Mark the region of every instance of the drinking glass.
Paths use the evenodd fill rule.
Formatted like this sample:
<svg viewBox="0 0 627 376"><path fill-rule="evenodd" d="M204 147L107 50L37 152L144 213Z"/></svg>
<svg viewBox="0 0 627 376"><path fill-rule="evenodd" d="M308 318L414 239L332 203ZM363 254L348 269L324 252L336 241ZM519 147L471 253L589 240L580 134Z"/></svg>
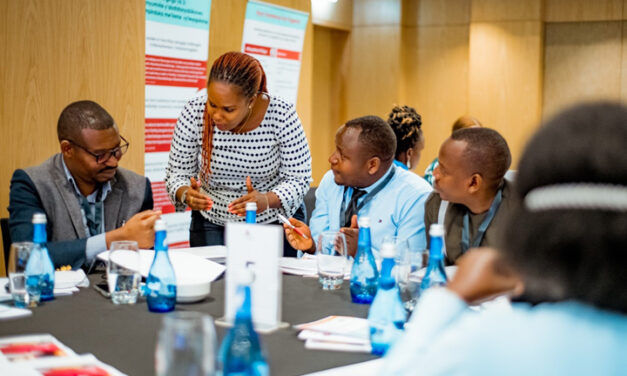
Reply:
<svg viewBox="0 0 627 376"><path fill-rule="evenodd" d="M426 266L423 256L424 250L412 242L405 239L401 239L391 236L386 236L382 243L392 242L396 247L395 265L393 272L398 285L402 301L405 308L408 313L412 312L417 302L420 292L420 285L422 278L419 271Z"/></svg>
<svg viewBox="0 0 627 376"><path fill-rule="evenodd" d="M39 281L34 283L28 284L25 272L27 262L34 247L34 243L30 242L17 242L11 244L8 265L9 285L15 307L33 307L37 306L40 300L40 292ZM37 278L35 275L30 278Z"/></svg>
<svg viewBox="0 0 627 376"><path fill-rule="evenodd" d="M107 266L107 279L113 304L135 304L139 293L139 285L141 278L139 271L140 267L140 258L137 241L114 241L111 244Z"/></svg>
<svg viewBox="0 0 627 376"><path fill-rule="evenodd" d="M332 231L324 232L319 236L317 244L317 264L319 280L323 290L330 290L339 289L343 282L345 276L348 271L348 255L345 237L343 233Z"/></svg>
<svg viewBox="0 0 627 376"><path fill-rule="evenodd" d="M207 376L216 374L216 362L217 342L214 324L211 316L198 312L182 311L168 314L164 317L162 327L159 333L155 355L156 375L165 375Z"/></svg>

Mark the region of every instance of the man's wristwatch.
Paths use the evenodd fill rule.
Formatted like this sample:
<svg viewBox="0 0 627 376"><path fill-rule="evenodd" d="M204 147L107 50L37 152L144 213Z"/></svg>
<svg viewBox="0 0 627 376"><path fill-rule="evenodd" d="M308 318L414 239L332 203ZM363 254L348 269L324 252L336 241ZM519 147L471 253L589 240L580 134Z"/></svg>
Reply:
<svg viewBox="0 0 627 376"><path fill-rule="evenodd" d="M186 204L186 199L187 193L189 189L189 188L185 190L184 190L182 194L181 195L180 199L181 203Z"/></svg>

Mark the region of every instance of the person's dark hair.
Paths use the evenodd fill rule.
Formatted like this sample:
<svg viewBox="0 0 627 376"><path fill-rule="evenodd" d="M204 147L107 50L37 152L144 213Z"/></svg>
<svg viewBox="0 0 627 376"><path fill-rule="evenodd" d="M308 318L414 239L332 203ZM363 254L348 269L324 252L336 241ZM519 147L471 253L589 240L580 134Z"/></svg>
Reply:
<svg viewBox="0 0 627 376"><path fill-rule="evenodd" d="M585 209L553 209L530 211L521 203L512 214L504 231L501 247L505 260L520 273L525 283L525 298L535 302L568 300L574 299L600 307L627 313L627 212L617 210ZM627 188L627 154L624 149L627 138L627 108L618 104L598 103L583 105L567 110L549 121L539 130L527 145L520 162L515 184L515 193L520 203L532 189L557 184L581 183L612 184Z"/></svg>
<svg viewBox="0 0 627 376"><path fill-rule="evenodd" d="M511 156L509 148L506 141L497 131L487 128L466 128L455 131L451 136L452 141L453 140L466 142L466 147L464 151L463 156L469 174L479 173L491 189L496 189L500 184L504 176L511 164Z"/></svg>
<svg viewBox="0 0 627 376"><path fill-rule="evenodd" d="M422 122L421 117L414 108L407 106L401 106L395 105L388 116L388 122L395 134L396 138L396 149L395 158L410 149L415 147L416 143L420 141L423 136L421 128Z"/></svg>
<svg viewBox="0 0 627 376"><path fill-rule="evenodd" d="M245 98L250 98L259 92L267 92L265 71L258 60L251 56L240 52L227 52L216 59L211 68L208 81L208 85L213 81L226 83L236 86L241 89L241 93Z"/></svg>
<svg viewBox="0 0 627 376"><path fill-rule="evenodd" d="M82 129L87 129L104 130L113 127L115 123L111 115L105 109L95 102L87 100L73 102L64 108L59 117L57 125L57 133L59 141L64 140L68 140L75 141L80 138L80 133Z"/></svg>
<svg viewBox="0 0 627 376"><path fill-rule="evenodd" d="M260 62L252 56L239 52L227 52L216 59L211 68L207 85L215 81L230 84L240 89L241 93L245 98L250 99L257 93L267 93L267 81L265 72ZM208 175L210 171L211 154L213 145L213 132L214 128L213 121L210 117L207 107L209 103L207 100L203 118L204 130L203 128L202 157L205 159L203 175Z"/></svg>
<svg viewBox="0 0 627 376"><path fill-rule="evenodd" d="M359 136L359 141L364 147L368 154L378 157L384 164L387 162L391 163L394 157L395 153L396 138L389 124L381 118L377 116L364 116L346 122L345 128L357 128L361 129Z"/></svg>
<svg viewBox="0 0 627 376"><path fill-rule="evenodd" d="M483 126L481 122L476 118L472 116L462 116L459 118L453 123L452 128L452 132L454 132L458 130L473 127L481 127Z"/></svg>

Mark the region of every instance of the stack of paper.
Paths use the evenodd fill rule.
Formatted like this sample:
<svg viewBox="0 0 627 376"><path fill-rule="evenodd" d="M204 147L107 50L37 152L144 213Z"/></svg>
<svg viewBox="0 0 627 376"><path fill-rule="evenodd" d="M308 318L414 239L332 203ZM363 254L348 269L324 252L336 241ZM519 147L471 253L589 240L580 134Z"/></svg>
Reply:
<svg viewBox="0 0 627 376"><path fill-rule="evenodd" d="M314 255L305 254L302 258L286 257L282 257L279 262L280 267L281 271L288 274L299 275L307 277L317 277L317 260Z"/></svg>
<svg viewBox="0 0 627 376"><path fill-rule="evenodd" d="M299 275L304 277L313 278L318 278L317 259L315 255L305 254L301 258L287 257L282 257L279 263L281 271L287 274ZM352 266L352 261L349 261L349 264L346 268L347 272L344 279L349 281L350 277L350 273Z"/></svg>
<svg viewBox="0 0 627 376"><path fill-rule="evenodd" d="M371 347L369 337L369 327L367 319L345 316L328 316L328 317L312 322L294 326L294 328L301 331L298 336L298 338L305 341L305 348L312 349L338 351L371 353Z"/></svg>
<svg viewBox="0 0 627 376"><path fill-rule="evenodd" d="M29 309L13 307L12 306L0 304L0 320L12 319L24 317L32 315L32 313Z"/></svg>
<svg viewBox="0 0 627 376"><path fill-rule="evenodd" d="M0 338L0 375L44 375L48 376L61 375L102 375L121 376L125 374L108 365L103 363L91 354L79 355L49 334L38 334Z"/></svg>

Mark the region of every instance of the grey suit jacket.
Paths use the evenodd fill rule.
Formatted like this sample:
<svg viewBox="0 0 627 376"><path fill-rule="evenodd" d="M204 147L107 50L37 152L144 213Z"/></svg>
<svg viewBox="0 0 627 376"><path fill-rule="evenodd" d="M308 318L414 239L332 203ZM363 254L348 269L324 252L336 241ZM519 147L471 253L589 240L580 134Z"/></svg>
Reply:
<svg viewBox="0 0 627 376"><path fill-rule="evenodd" d="M43 211L47 217L48 247L55 266L68 265L79 268L85 261L85 246L88 236L83 221L80 205L76 197L73 187L66 177L63 167L61 154L56 154L40 165L22 170L15 170L11 183L9 212L10 216L9 223L12 241L32 240L32 214ZM118 168L116 175L111 181L111 189L104 202L105 231L110 231L119 227L133 215L143 210L152 209L153 204L152 193L148 179L123 168Z"/></svg>

